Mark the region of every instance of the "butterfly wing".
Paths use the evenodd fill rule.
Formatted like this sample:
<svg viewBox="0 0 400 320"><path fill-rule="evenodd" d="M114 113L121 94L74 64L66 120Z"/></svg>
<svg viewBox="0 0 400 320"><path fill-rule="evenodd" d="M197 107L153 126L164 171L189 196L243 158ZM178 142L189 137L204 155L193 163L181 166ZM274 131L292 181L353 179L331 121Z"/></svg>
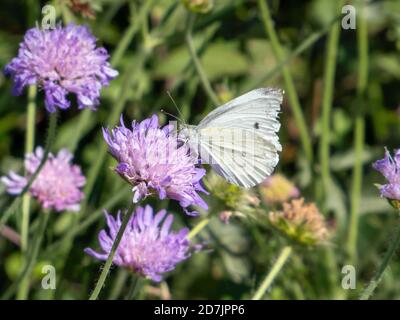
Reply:
<svg viewBox="0 0 400 320"><path fill-rule="evenodd" d="M280 127L278 116L283 98L283 93L280 89L265 88L254 90L239 97L214 110L202 120L196 129L200 155L204 162L209 163L215 171L230 182L240 186L248 188L260 183L271 173L277 164L279 159L278 152L282 150L277 133Z"/></svg>

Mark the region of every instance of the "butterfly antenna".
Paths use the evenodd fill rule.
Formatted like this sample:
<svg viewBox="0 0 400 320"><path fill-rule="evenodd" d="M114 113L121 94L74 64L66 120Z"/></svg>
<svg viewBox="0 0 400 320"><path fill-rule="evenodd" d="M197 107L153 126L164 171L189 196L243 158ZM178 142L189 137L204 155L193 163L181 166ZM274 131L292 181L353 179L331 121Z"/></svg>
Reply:
<svg viewBox="0 0 400 320"><path fill-rule="evenodd" d="M180 121L180 119L174 115L168 112L167 112L163 109L159 110L162 112L160 113L163 113L177 120L178 121Z"/></svg>
<svg viewBox="0 0 400 320"><path fill-rule="evenodd" d="M168 91L167 90L167 95L169 96L175 107L178 113L181 118L181 120L185 125L185 123L183 115L177 105L170 92Z"/></svg>

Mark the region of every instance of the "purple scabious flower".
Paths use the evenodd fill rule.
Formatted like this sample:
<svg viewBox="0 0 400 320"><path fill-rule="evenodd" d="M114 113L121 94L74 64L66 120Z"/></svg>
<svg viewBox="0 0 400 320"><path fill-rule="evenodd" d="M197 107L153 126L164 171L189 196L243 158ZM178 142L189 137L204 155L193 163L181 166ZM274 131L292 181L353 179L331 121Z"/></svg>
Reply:
<svg viewBox="0 0 400 320"><path fill-rule="evenodd" d="M60 24L55 29L43 30L36 27L28 30L25 35L23 41L20 45L18 54L5 68L5 75L11 75L14 81L13 95L21 95L25 86L36 84L45 91L45 108L50 112L55 112L56 108L65 109L70 108L70 102L66 96L70 93L75 93L79 109L86 108L95 109L99 102L100 91L103 86L107 86L110 80L117 76L118 72L110 67L108 60L109 56L105 48L96 48L96 39L91 33L88 27L70 24L63 28Z"/></svg>
<svg viewBox="0 0 400 320"><path fill-rule="evenodd" d="M170 198L178 201L188 215L197 215L196 211L190 212L185 208L191 205L197 205L207 210L207 205L196 191L206 192L200 182L206 171L195 166L197 160L190 154L190 150L185 144L178 146L176 137L173 133L173 125L166 125L162 129L159 125L157 115L151 117L139 123L133 121L131 130L125 126L121 116L121 125L111 130L103 129L104 138L109 146L110 153L118 162L115 171L133 186L133 202L136 203L140 200L152 194L157 194L160 199Z"/></svg>
<svg viewBox="0 0 400 320"><path fill-rule="evenodd" d="M153 216L153 209L148 205L145 207L137 207L136 211L128 223L117 250L113 259L113 263L117 265L128 269L143 276L148 277L157 282L161 281L162 274L175 269L176 265L190 256L190 245L188 237L188 229L184 228L177 232L169 231L173 222L173 217L170 213L166 218L166 210L162 210ZM116 219L111 215L106 212L105 214L109 232L102 230L99 234L99 242L102 249L102 253L98 253L90 248L85 248L86 253L98 259L106 261L121 225L121 215L119 211Z"/></svg>
<svg viewBox="0 0 400 320"><path fill-rule="evenodd" d="M79 211L80 207L80 202L84 196L83 192L79 189L84 186L86 179L82 174L79 166L71 164L72 155L67 149L61 149L56 156L50 153L46 162L31 186L29 190L30 194L45 208L52 209L59 212L64 210L75 211ZM34 153L26 154L24 165L27 173L26 177L21 176L12 171L6 176L1 177L1 181L5 184L8 193L16 195L22 192L31 177L38 167L44 154L44 150L40 147L37 147Z"/></svg>
<svg viewBox="0 0 400 320"><path fill-rule="evenodd" d="M379 186L381 196L386 198L390 200L400 200L400 150L395 150L393 159L389 152L385 147L385 157L382 159L377 161L373 164L373 168L380 172L387 180L388 182L387 184Z"/></svg>

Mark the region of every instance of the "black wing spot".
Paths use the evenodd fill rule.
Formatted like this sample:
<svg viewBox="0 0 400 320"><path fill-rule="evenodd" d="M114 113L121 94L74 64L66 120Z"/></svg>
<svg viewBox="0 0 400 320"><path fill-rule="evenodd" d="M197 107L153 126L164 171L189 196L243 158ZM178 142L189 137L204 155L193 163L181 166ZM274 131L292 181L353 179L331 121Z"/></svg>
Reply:
<svg viewBox="0 0 400 320"><path fill-rule="evenodd" d="M259 129L259 127L260 127L258 122L256 122L255 121L254 126L255 129Z"/></svg>

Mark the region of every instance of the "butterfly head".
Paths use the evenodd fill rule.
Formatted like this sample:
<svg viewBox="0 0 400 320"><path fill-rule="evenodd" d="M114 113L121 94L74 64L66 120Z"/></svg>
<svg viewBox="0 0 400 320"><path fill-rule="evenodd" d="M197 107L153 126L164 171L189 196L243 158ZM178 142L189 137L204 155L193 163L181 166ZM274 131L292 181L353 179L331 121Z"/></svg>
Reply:
<svg viewBox="0 0 400 320"><path fill-rule="evenodd" d="M193 140L193 138L196 134L195 126L191 125L183 124L181 124L180 129L178 135L178 140L183 141L181 142L186 143L190 140Z"/></svg>

